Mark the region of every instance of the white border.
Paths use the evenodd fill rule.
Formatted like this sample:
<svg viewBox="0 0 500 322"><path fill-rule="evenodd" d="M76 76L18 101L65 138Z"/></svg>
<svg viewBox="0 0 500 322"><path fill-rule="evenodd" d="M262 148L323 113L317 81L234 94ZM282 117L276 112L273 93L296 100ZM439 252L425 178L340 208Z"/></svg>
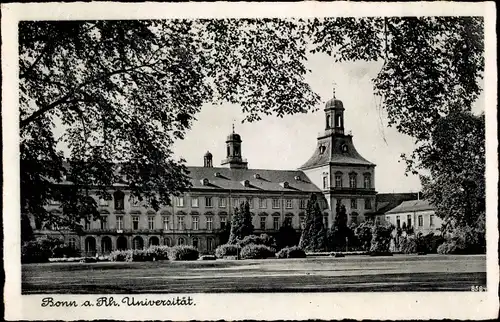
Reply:
<svg viewBox="0 0 500 322"><path fill-rule="evenodd" d="M484 3L428 2L398 3L305 2L299 3L175 3L171 4L145 3L139 4L99 2L95 3L80 3L2 4L2 94L4 177L4 262L6 277L4 296L5 306L5 318L9 320L86 319L154 320L159 319L174 320L257 319L262 320L285 319L428 319L434 318L471 319L495 318L498 313L498 271L497 188L498 176L496 106L497 74L496 61L495 6L494 2ZM21 20L116 19L266 17L365 16L381 16L476 15L485 17L485 51L486 63L485 80L487 151L487 240L488 252L487 259L488 273L487 278L488 292L482 293L423 293L316 293L294 294L192 294L198 304L194 307L140 308L131 307L87 309L40 309L40 295L20 296L20 278L19 215L19 164L18 91L17 87L18 71L17 22ZM98 298L94 296L66 295L65 299ZM148 295L136 295L136 298L148 298ZM158 297L171 298L167 295L154 295Z"/></svg>

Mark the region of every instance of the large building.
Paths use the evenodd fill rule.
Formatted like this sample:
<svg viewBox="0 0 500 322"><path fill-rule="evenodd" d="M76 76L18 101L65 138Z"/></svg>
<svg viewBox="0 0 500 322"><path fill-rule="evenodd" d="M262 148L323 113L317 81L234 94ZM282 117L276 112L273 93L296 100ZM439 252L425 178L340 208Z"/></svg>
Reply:
<svg viewBox="0 0 500 322"><path fill-rule="evenodd" d="M189 167L192 186L183 196L174 198L172 205L156 211L145 207L131 197L126 186L115 186L112 200L99 200L100 220L84 223L84 232L79 234L61 230L56 233L63 235L66 243L80 250L87 255L104 254L116 249L138 249L151 245L169 245L190 244L203 251L212 252L220 242L219 234L230 221L233 210L242 201L249 201L256 233L276 233L285 221L299 231L303 226L307 201L312 192L320 196L319 203L324 212L324 220L327 227L332 225L337 204L344 204L349 215L348 222L362 222L368 218L376 219L373 215L375 208L375 165L362 157L355 149L351 134L344 134L344 108L342 102L334 97L325 104L325 131L318 138L317 146L311 158L297 170L282 170L250 169L247 162L242 156L242 137L233 131L226 139L227 153L220 167L213 167L213 155L208 151L204 156L204 167ZM36 235L55 234L54 230L33 223ZM50 204L48 210L56 214L60 212L58 204Z"/></svg>
<svg viewBox="0 0 500 322"><path fill-rule="evenodd" d="M403 226L407 228L412 228L415 233L421 233L425 235L431 232L440 232L437 228L441 227L443 222L442 219L435 215L435 206L431 205L427 200L407 200L409 201L404 201L396 207L390 210L385 213L385 221L391 223L397 228L403 228Z"/></svg>

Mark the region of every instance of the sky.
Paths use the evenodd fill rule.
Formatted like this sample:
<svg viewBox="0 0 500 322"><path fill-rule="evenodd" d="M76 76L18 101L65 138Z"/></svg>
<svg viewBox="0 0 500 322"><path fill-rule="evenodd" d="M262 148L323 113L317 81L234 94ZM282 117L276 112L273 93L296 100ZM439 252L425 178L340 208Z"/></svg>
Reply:
<svg viewBox="0 0 500 322"><path fill-rule="evenodd" d="M239 106L228 104L220 106L208 105L203 107L192 127L186 134L186 139L175 142L174 149L175 156L184 158L190 166L203 166L203 154L209 150L213 155L214 166L220 166L221 160L225 158L225 140L235 123L235 132L242 136L242 156L247 159L249 168L258 169L276 169L291 170L296 169L308 160L316 147L318 133L324 131L324 103L333 97L333 88L335 83L335 96L344 103L344 121L346 134L352 130L353 142L357 150L363 157L376 164L375 173L376 191L381 192L418 192L421 188L419 177L409 174L405 176L405 164L399 156L403 153L410 154L415 147L413 138L400 133L394 128L387 127L387 114L378 107L378 99L375 98L371 81L377 74L382 66L382 62L354 62L336 63L329 56L316 54L308 59L308 66L311 72L305 79L320 96L322 101L319 111L313 113L290 115L280 118L273 116L264 116L261 121L242 124L243 114ZM477 103L481 104L482 96Z"/></svg>

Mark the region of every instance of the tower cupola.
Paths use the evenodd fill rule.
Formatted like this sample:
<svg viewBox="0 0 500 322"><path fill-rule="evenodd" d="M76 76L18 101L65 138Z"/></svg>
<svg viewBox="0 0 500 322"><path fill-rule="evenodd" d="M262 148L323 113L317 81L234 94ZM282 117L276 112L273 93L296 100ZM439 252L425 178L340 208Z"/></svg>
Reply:
<svg viewBox="0 0 500 322"><path fill-rule="evenodd" d="M344 134L344 109L342 101L338 100L335 95L335 88L333 91L333 98L326 102L325 109L324 108L325 114L326 125L325 130L327 131L331 131L336 134Z"/></svg>
<svg viewBox="0 0 500 322"><path fill-rule="evenodd" d="M242 158L241 145L242 141L241 136L234 131L234 125L233 123L232 133L227 136L226 143L226 152L227 150L226 158L222 161L221 165L225 165L229 164L229 168L247 168L247 162Z"/></svg>
<svg viewBox="0 0 500 322"><path fill-rule="evenodd" d="M213 167L213 163L212 154L208 151L207 151L204 156L204 167L208 167L209 168Z"/></svg>

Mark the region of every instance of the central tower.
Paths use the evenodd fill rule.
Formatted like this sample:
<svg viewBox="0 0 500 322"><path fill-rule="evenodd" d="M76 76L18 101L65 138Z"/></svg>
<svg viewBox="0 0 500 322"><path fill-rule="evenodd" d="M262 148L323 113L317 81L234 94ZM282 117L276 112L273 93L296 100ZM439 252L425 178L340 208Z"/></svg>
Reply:
<svg viewBox="0 0 500 322"><path fill-rule="evenodd" d="M229 167L233 169L248 169L248 164L245 159L242 158L241 151L241 145L242 141L240 135L234 132L234 123L233 126L232 132L227 138L226 142L227 158L222 161L221 165L225 165L229 164Z"/></svg>

